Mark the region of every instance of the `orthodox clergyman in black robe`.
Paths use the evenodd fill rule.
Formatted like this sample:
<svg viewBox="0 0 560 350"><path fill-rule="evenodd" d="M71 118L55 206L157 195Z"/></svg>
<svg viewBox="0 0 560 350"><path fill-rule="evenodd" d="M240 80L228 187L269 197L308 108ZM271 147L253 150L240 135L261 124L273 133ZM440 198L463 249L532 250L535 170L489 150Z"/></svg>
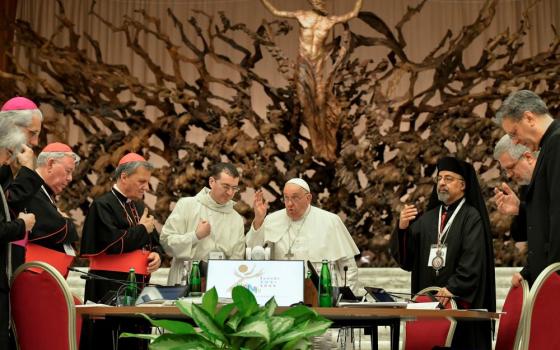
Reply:
<svg viewBox="0 0 560 350"><path fill-rule="evenodd" d="M426 212L415 220L418 215L417 209L412 205L406 205L400 214L398 227L391 237L391 253L402 268L411 272L411 293L417 293L426 287L435 286L442 287L437 296L440 301L446 302L453 297L460 308L495 310L495 283L492 239L487 211L480 190L474 169L470 164L447 156L438 161L438 173L437 182ZM452 344L452 349L491 349L491 321L458 321Z"/></svg>
<svg viewBox="0 0 560 350"><path fill-rule="evenodd" d="M88 211L84 226L81 244L81 255L90 258L90 273L110 280L96 279L89 279L86 283L84 300L99 302L112 292L117 292L117 296L122 296L124 292L123 284L119 282L127 279L129 269L134 266L136 273L136 279L140 286L149 280L149 274L159 268L164 251L160 245L158 235L154 228L154 221L141 201L146 190L153 166L138 154L130 153L122 158L116 170L117 181L111 190L93 201ZM90 324L84 328L85 333L81 348L102 349L110 349L112 336L116 326L103 322L98 322L89 330ZM135 339L126 338L119 340L119 349L138 349L145 348L146 342ZM120 331L140 333L148 330L143 323L139 324L119 324Z"/></svg>

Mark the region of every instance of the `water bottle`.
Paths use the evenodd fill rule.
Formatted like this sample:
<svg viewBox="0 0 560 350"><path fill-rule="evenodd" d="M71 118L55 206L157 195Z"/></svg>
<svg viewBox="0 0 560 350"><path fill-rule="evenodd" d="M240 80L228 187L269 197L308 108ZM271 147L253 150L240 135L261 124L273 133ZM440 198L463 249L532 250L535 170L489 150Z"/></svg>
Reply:
<svg viewBox="0 0 560 350"><path fill-rule="evenodd" d="M318 296L319 294L319 307L332 307L333 304L332 299L332 291L331 274L329 268L329 261L325 259L322 262L322 266L320 274Z"/></svg>
<svg viewBox="0 0 560 350"><path fill-rule="evenodd" d="M124 306L134 306L137 298L138 297L137 292L137 285L135 273L135 269L131 267L129 271L129 274L127 279L127 283L125 289L125 293L123 303Z"/></svg>
<svg viewBox="0 0 560 350"><path fill-rule="evenodd" d="M199 264L199 261L196 260L192 262L192 266L190 274L190 283L189 287L191 296L199 296L202 294L201 287L201 276Z"/></svg>
<svg viewBox="0 0 560 350"><path fill-rule="evenodd" d="M182 273L180 283L181 286L186 286L188 285L189 275L190 261L185 261L183 262L183 266Z"/></svg>

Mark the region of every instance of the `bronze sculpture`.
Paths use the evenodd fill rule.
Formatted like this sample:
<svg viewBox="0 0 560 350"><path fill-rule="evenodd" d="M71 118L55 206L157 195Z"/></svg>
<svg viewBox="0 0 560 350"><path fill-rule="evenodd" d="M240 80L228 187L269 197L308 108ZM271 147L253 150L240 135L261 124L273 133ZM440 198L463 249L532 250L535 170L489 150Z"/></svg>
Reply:
<svg viewBox="0 0 560 350"><path fill-rule="evenodd" d="M315 155L328 161L334 161L336 157L336 133L339 125L341 109L332 90L333 79L328 79L334 75L337 65L335 64L331 72L324 73L325 65L329 52L326 42L328 34L336 24L346 22L357 16L362 6L362 0L357 0L352 11L344 15L338 16L332 16L328 14L324 0L308 0L313 10L299 10L291 12L278 10L267 0L261 0L264 6L273 14L279 17L297 19L300 26L299 41L298 69L296 79L296 89L305 124L309 130L312 145Z"/></svg>

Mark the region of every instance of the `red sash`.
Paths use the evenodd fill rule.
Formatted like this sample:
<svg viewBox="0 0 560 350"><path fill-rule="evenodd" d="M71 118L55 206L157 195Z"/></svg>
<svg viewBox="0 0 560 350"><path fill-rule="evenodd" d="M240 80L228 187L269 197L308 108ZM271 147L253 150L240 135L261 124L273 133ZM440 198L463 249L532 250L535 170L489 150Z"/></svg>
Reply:
<svg viewBox="0 0 560 350"><path fill-rule="evenodd" d="M89 257L90 261L90 270L97 270L121 272L127 273L131 267L135 269L135 274L148 275L147 269L148 265L148 256L150 252L141 250L137 250L132 252L119 254L107 254L103 253Z"/></svg>
<svg viewBox="0 0 560 350"><path fill-rule="evenodd" d="M65 279L68 274L68 268L74 260L74 257L61 252L44 247L37 244L32 243L28 243L25 258L25 262L36 261L46 262L52 266L61 273L61 274Z"/></svg>

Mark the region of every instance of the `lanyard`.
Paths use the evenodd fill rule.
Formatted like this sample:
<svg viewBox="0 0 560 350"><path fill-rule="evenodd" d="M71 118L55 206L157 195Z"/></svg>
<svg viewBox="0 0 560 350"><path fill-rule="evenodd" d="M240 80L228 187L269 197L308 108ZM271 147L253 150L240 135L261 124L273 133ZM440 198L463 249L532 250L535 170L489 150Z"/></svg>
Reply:
<svg viewBox="0 0 560 350"><path fill-rule="evenodd" d="M448 232L456 216L462 207L465 202L465 198L463 198L454 212L447 222L444 228L442 230L441 226L442 206L440 206L437 225L438 229L438 233L437 242L438 246L439 246L444 243L447 238L447 235L445 238L443 242L442 241L443 236Z"/></svg>

